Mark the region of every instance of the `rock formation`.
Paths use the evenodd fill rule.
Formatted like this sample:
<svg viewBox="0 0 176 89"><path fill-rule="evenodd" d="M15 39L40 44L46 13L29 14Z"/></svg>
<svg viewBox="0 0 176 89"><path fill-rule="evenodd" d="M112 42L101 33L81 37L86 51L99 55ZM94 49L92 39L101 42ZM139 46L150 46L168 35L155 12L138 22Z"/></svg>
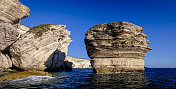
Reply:
<svg viewBox="0 0 176 89"><path fill-rule="evenodd" d="M29 8L23 5L18 1L20 0L0 0L0 68L4 69L8 69L8 68L12 67L12 63L10 58L11 56L9 52L10 46L19 38L20 34L17 30L18 26L19 25L21 20L26 17L29 16Z"/></svg>
<svg viewBox="0 0 176 89"><path fill-rule="evenodd" d="M67 51L67 47L71 41L71 40L69 37L70 33L67 29L66 30L64 25L57 25L47 24L43 24L32 28L26 33L21 36L10 48L10 53L12 57L12 61L13 65L24 70L57 70L63 67L64 67L64 62Z"/></svg>
<svg viewBox="0 0 176 89"><path fill-rule="evenodd" d="M14 26L8 23L0 23L0 51L2 51L6 49L6 47L10 46L10 45L16 41L19 37L19 34Z"/></svg>
<svg viewBox="0 0 176 89"><path fill-rule="evenodd" d="M8 68L12 67L12 63L8 55L6 54L2 54L0 51L0 68L4 69L8 69Z"/></svg>
<svg viewBox="0 0 176 89"><path fill-rule="evenodd" d="M146 38L148 37L143 32L142 34L143 28L128 22L124 21L120 21L120 22L109 23L105 23L97 25L96 25L93 27L86 33L85 42L88 55L92 60L91 62L94 70L94 72L101 73L120 72L139 71L144 71L144 61L141 59L146 56L146 52L152 49L147 45L150 43Z"/></svg>
<svg viewBox="0 0 176 89"><path fill-rule="evenodd" d="M19 24L17 28L18 33L21 35L25 34L26 32L30 30L30 27L24 26L26 25Z"/></svg>
<svg viewBox="0 0 176 89"><path fill-rule="evenodd" d="M69 37L70 33L66 28L65 30L66 25L60 25L44 24L30 28L26 26L25 26L20 23L22 19L29 16L30 12L29 8L20 3L19 0L0 0L0 68L5 69L12 67L18 68L24 70L45 70L52 71L61 69L65 67L65 63L64 61L67 54L67 48L71 40Z"/></svg>
<svg viewBox="0 0 176 89"><path fill-rule="evenodd" d="M70 63L66 63L66 66L70 66L73 68L92 68L90 62L90 60L86 59L76 58L68 56L67 56L65 61L67 62L71 62ZM69 64L70 64L71 65L69 65Z"/></svg>
<svg viewBox="0 0 176 89"><path fill-rule="evenodd" d="M16 24L20 23L20 22L23 18L28 17L30 12L29 8L20 3L19 0L0 0L0 23L5 23Z"/></svg>
<svg viewBox="0 0 176 89"><path fill-rule="evenodd" d="M20 35L18 31L17 30L18 24L20 23L21 19L25 18L25 17L29 16L29 8L23 5L18 1L20 0L0 0L0 68L4 69L8 69L8 68L12 67L12 63L10 57L11 57L9 52L10 46L18 39Z"/></svg>

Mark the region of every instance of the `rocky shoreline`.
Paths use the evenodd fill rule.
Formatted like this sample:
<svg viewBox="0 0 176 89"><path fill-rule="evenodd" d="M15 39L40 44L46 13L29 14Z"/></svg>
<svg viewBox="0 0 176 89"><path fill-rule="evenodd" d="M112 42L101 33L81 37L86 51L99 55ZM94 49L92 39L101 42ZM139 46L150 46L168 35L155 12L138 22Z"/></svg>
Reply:
<svg viewBox="0 0 176 89"><path fill-rule="evenodd" d="M51 71L70 70L73 68L93 68L94 72L99 73L125 72L138 71L144 71L144 60L141 59L146 56L146 52L152 49L147 45L150 43L147 39L147 35L141 32L145 29L141 27L125 21L116 22L112 23L104 23L96 25L90 29L86 34L85 43L88 55L92 60L71 57L67 55L68 46L72 40L69 36L71 32L67 30L65 25L43 24L31 28L21 24L21 20L29 16L30 14L30 9L19 2L19 0L1 0L0 5L0 49L0 70L5 71L11 70L10 71L16 70L25 71Z"/></svg>
<svg viewBox="0 0 176 89"><path fill-rule="evenodd" d="M30 9L19 2L19 0L1 0L0 5L0 40L0 66L1 70L7 71L11 69L14 69L26 71L58 71L67 69L71 70L73 66L75 68L83 68L89 67L90 69L90 66L84 65L80 63L80 67L78 63L76 63L77 59L79 61L80 59L78 59L74 58L76 64L72 63L71 59L74 59L70 57L68 58L67 59L69 60L66 60L69 43L73 40L69 37L70 33L71 32L64 28L67 26L63 25L43 24L31 28L23 25L21 24L21 20L29 16L30 12ZM89 65L90 65L90 61L86 60L85 61ZM84 60L81 60L82 61L84 62Z"/></svg>

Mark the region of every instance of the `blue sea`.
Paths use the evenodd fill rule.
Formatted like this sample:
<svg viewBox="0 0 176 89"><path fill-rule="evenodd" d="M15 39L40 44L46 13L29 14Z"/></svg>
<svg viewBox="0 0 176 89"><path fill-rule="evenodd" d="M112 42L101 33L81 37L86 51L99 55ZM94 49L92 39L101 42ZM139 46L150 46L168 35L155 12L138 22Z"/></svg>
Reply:
<svg viewBox="0 0 176 89"><path fill-rule="evenodd" d="M143 89L150 88L162 88L160 89L167 88L169 89L176 88L176 68L148 68L142 73L137 72L123 73L115 73L103 74L99 74L93 73L93 70L91 69L73 69L72 71L56 72L49 72L52 74L52 78L45 76L47 77L39 77L35 76L19 80L20 79L11 81L1 84L3 83L0 84L1 88L6 88L10 89L17 88L29 88L34 89L32 88L49 89L47 88L54 89L79 89L108 89L129 88L145 88Z"/></svg>

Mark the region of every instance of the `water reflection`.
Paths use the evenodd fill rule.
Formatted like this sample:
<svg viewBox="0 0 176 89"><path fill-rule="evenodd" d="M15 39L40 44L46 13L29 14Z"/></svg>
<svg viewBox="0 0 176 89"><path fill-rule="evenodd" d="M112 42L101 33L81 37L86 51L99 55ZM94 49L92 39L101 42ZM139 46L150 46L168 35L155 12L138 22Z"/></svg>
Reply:
<svg viewBox="0 0 176 89"><path fill-rule="evenodd" d="M144 73L125 73L107 74L96 74L91 72L93 71L89 69L85 70L81 70L78 72L79 69L75 70L71 71L73 72L66 72L58 74L58 73L54 75L58 76L58 75L62 76L58 81L58 86L61 88L97 88L102 89L109 88L145 88L145 87L148 83L147 84L147 79Z"/></svg>
<svg viewBox="0 0 176 89"><path fill-rule="evenodd" d="M25 84L26 81L19 81L22 84L20 85L16 85L9 83L4 83L3 88L57 88L55 89L62 88L69 88L76 89L80 88L87 89L107 89L130 88L176 88L176 69L146 69L145 72L141 73L137 72L126 73L106 74L95 74L92 69L73 69L72 71L58 72L50 72L54 78L47 81L40 81L34 84L32 83L34 82L28 83L30 84ZM32 81L36 81L34 78ZM27 81L30 80L32 79L28 79ZM38 78L36 79L40 79L42 78Z"/></svg>
<svg viewBox="0 0 176 89"><path fill-rule="evenodd" d="M144 73L119 73L117 74L93 74L91 80L92 78L91 83L92 87L90 88L144 88L145 85L146 87L147 81L145 78L145 77Z"/></svg>

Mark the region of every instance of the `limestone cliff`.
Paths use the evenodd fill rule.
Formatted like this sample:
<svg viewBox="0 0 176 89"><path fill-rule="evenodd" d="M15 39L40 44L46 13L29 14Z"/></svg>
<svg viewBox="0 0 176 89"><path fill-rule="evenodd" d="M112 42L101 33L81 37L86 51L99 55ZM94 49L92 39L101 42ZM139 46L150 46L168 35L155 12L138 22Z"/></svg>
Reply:
<svg viewBox="0 0 176 89"><path fill-rule="evenodd" d="M57 25L47 24L43 24L32 28L26 33L21 36L10 48L10 53L12 57L12 61L13 65L24 70L50 70L48 71L58 70L64 67L64 63L65 57L67 53L67 48L71 40L69 37L70 33L66 28L65 30L65 25Z"/></svg>
<svg viewBox="0 0 176 89"><path fill-rule="evenodd" d="M0 68L5 69L11 68L12 67L16 67L23 70L41 70L56 71L65 67L65 63L64 61L67 54L67 48L71 40L69 37L70 33L66 28L65 30L66 25L61 25L43 24L32 28L25 26L21 24L20 23L22 19L29 16L30 12L29 8L20 3L19 0L0 0Z"/></svg>
<svg viewBox="0 0 176 89"><path fill-rule="evenodd" d="M67 55L65 62L66 60L66 66L71 66L73 68L92 68L91 65L90 60L86 59L76 58L68 56ZM69 62L71 63L68 63Z"/></svg>
<svg viewBox="0 0 176 89"><path fill-rule="evenodd" d="M9 52L9 49L12 44L17 41L20 36L20 34L18 30L17 29L20 25L20 21L24 18L28 16L29 16L29 8L20 3L19 0L0 0L0 68L4 69L8 69L8 68L12 67L12 62L10 58L11 58L11 56Z"/></svg>
<svg viewBox="0 0 176 89"><path fill-rule="evenodd" d="M85 42L88 55L92 60L92 62L91 62L94 69L94 72L102 73L113 72L117 72L136 71L143 71L144 69L144 61L142 60L141 59L146 56L146 52L152 49L147 45L150 43L146 38L148 37L143 32L142 34L143 28L128 22L124 21L120 21L120 22L109 23L105 23L97 25L96 25L89 30L86 34Z"/></svg>
<svg viewBox="0 0 176 89"><path fill-rule="evenodd" d="M20 23L20 22L23 18L28 17L30 12L29 8L20 3L19 0L0 0L0 23L5 23L16 24Z"/></svg>
<svg viewBox="0 0 176 89"><path fill-rule="evenodd" d="M8 23L0 23L0 68L4 69L8 69L8 68L12 67L12 63L9 55L9 47L19 38L19 34L16 29L15 27Z"/></svg>

